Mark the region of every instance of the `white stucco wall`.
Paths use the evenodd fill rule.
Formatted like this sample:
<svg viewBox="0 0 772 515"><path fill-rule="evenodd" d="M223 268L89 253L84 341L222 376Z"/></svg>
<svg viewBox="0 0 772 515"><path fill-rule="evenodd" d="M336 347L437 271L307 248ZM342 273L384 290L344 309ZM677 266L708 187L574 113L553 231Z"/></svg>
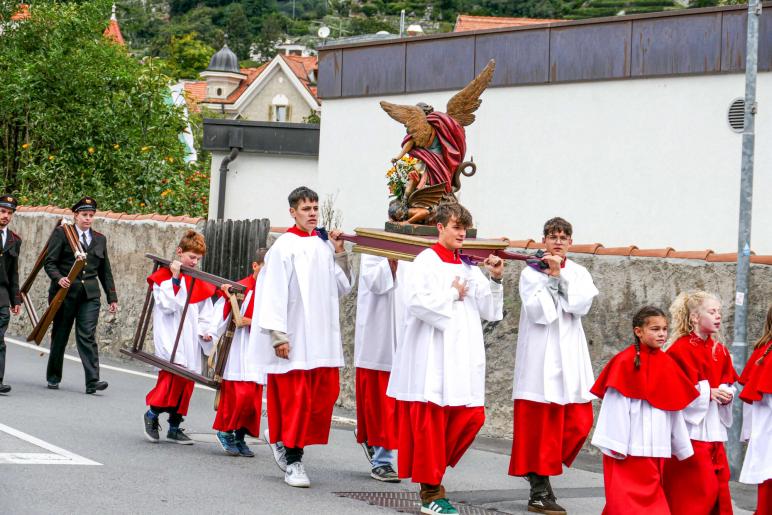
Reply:
<svg viewBox="0 0 772 515"><path fill-rule="evenodd" d="M317 162L315 158L296 157L281 155L246 153L241 151L236 160L230 163L227 177L224 219L242 219L269 218L273 226L286 226L292 224L288 212L287 195L296 187L304 185L314 189L318 188L317 173ZM216 151L212 157L212 172L210 184L210 200L208 217L214 220L217 216L218 200L219 170L222 159L228 154Z"/></svg>
<svg viewBox="0 0 772 515"><path fill-rule="evenodd" d="M742 136L729 130L726 110L733 99L744 95L743 75L721 75L499 88L486 90L475 124L467 128L467 159L473 156L478 166L477 176L462 179L461 200L471 211L482 236L507 236L514 239L539 238L542 223L551 216L563 216L573 223L575 243L602 242L606 247L634 244L644 248L672 246L678 250L712 249L718 252L736 251ZM384 175L399 147L405 129L379 109L379 97L323 100L318 182L321 195L338 192L337 207L343 211L343 227L381 226L386 218L387 194ZM772 135L772 73L759 75L755 181L753 249L758 253L772 253L772 232L767 228L772 214L772 147L766 143ZM453 92L382 97L394 103L428 102L441 112Z"/></svg>

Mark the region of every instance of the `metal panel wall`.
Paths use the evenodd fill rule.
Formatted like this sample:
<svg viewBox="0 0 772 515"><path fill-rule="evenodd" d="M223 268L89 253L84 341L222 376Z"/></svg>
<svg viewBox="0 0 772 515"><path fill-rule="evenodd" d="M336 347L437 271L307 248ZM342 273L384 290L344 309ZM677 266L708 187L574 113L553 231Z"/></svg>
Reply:
<svg viewBox="0 0 772 515"><path fill-rule="evenodd" d="M342 96L358 96L396 94L404 92L405 78L405 44L345 49L342 58Z"/></svg>
<svg viewBox="0 0 772 515"><path fill-rule="evenodd" d="M342 50L333 50L328 52L321 52L319 56L317 86L320 98L332 98L341 96L341 82Z"/></svg>
<svg viewBox="0 0 772 515"><path fill-rule="evenodd" d="M479 73L492 57L496 62L496 69L491 85L501 85L546 83L549 79L549 33L548 29L490 34L482 34L477 37L475 53L475 74Z"/></svg>
<svg viewBox="0 0 772 515"><path fill-rule="evenodd" d="M747 33L747 13L743 11L724 12L722 24L722 53L721 72L743 72L745 68ZM772 71L772 12L764 9L759 24L759 46L758 71Z"/></svg>
<svg viewBox="0 0 772 515"><path fill-rule="evenodd" d="M251 264L255 259L255 253L258 247L267 247L267 240L270 229L270 223L268 219L255 219L253 220L208 220L204 227L203 232L207 245L207 252L202 261L201 267L203 271L236 281L248 276L251 271Z"/></svg>
<svg viewBox="0 0 772 515"><path fill-rule="evenodd" d="M633 22L632 76L647 76L720 72L721 66L721 12L695 15L667 17L639 20Z"/></svg>
<svg viewBox="0 0 772 515"><path fill-rule="evenodd" d="M406 47L406 92L418 92L423 91L456 89L465 86L474 76L475 38L471 36L442 39L433 39L413 42Z"/></svg>
<svg viewBox="0 0 772 515"><path fill-rule="evenodd" d="M561 27L552 28L550 32L550 82L610 79L628 77L630 72L631 22L621 22L594 25Z"/></svg>

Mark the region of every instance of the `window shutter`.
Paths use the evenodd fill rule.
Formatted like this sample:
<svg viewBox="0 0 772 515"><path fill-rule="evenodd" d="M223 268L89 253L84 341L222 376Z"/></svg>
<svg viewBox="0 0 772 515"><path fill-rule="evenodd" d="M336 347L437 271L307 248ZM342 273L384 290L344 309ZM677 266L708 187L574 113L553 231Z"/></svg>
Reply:
<svg viewBox="0 0 772 515"><path fill-rule="evenodd" d="M269 105L268 120L269 121L275 121L275 108L273 105Z"/></svg>

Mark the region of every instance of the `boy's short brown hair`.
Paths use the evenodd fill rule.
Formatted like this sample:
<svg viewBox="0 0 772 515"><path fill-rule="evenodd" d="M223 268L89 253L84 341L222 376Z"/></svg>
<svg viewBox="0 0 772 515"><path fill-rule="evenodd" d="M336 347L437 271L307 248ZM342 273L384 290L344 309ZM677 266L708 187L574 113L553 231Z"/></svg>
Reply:
<svg viewBox="0 0 772 515"><path fill-rule="evenodd" d="M203 256L206 252L206 246L205 239L203 235L193 230L187 230L180 241L178 246L182 252L191 252Z"/></svg>
<svg viewBox="0 0 772 515"><path fill-rule="evenodd" d="M465 207L458 203L443 203L438 206L435 217L436 222L442 224L443 226L447 225L452 218L456 218L459 224L465 228L470 228L473 224L473 219L471 214Z"/></svg>
<svg viewBox="0 0 772 515"><path fill-rule="evenodd" d="M551 234L558 233L562 231L566 236L571 237L572 235L572 226L569 222L564 219L560 217L554 217L545 222L543 230L543 236L546 237Z"/></svg>

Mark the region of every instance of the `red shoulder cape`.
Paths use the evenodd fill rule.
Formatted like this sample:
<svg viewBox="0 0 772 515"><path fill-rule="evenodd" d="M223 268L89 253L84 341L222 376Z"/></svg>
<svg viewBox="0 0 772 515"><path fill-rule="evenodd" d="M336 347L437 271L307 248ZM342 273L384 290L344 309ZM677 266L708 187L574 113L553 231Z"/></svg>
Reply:
<svg viewBox="0 0 772 515"><path fill-rule="evenodd" d="M772 394L772 367L769 362L772 362L772 353L767 355L761 365L756 364L767 348L772 344L772 340L753 352L746 365L740 378L740 383L745 386L739 397L744 401L750 403L761 400L764 394Z"/></svg>
<svg viewBox="0 0 772 515"><path fill-rule="evenodd" d="M591 393L602 399L608 387L614 388L627 398L646 400L655 408L668 411L676 411L685 408L698 396L698 391L688 377L668 355L660 350L642 346L640 354L640 368L636 369L634 363L636 352L634 346L630 346L612 358L602 371L591 389Z"/></svg>
<svg viewBox="0 0 772 515"><path fill-rule="evenodd" d="M195 283L190 302L195 304L213 296L216 290L215 286L198 279ZM146 279L149 285L157 284L158 285L172 278L171 272L168 268L162 267L157 270ZM184 274L181 274L185 281L187 290L190 291L191 277Z"/></svg>
<svg viewBox="0 0 772 515"><path fill-rule="evenodd" d="M716 388L721 384L732 384L740 378L734 369L729 352L723 344L718 343L713 351L714 342L712 338L703 340L693 333L678 338L667 350L667 354L673 358L694 384L706 379L712 388Z"/></svg>
<svg viewBox="0 0 772 515"><path fill-rule="evenodd" d="M254 277L251 273L250 275L238 281L238 283L246 287L245 295L251 291L254 291L256 282ZM253 294L250 298L249 303L244 314L245 317L252 318L253 314L255 295ZM231 303L226 301L223 314L223 319L227 318L230 314L231 310ZM218 289L216 293L219 298L224 296L222 290Z"/></svg>

